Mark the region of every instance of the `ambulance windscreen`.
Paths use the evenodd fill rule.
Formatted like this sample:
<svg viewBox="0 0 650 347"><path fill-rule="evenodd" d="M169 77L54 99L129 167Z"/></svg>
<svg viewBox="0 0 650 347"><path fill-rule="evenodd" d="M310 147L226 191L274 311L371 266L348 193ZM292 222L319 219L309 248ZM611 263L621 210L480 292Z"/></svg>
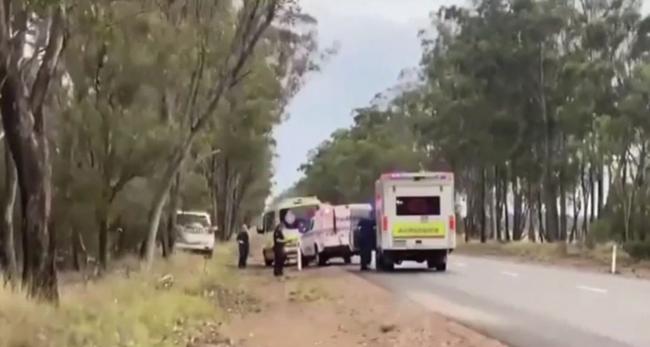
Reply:
<svg viewBox="0 0 650 347"><path fill-rule="evenodd" d="M314 217L315 213L318 209L318 205L314 205L310 206L300 206L289 208L279 210L279 216L281 221L285 228L292 229L297 229L302 232L306 231L310 227L312 218Z"/></svg>
<svg viewBox="0 0 650 347"><path fill-rule="evenodd" d="M396 216L436 216L440 215L440 196L419 196L415 197L411 196L402 196L396 198Z"/></svg>

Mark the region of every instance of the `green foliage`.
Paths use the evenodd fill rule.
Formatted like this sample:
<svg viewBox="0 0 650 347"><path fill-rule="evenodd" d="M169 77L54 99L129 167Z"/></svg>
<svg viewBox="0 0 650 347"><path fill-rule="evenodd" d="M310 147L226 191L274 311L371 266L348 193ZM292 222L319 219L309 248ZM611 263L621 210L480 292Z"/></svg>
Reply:
<svg viewBox="0 0 650 347"><path fill-rule="evenodd" d="M624 250L633 258L639 260L650 260L650 241L631 241L633 242L628 242L623 245Z"/></svg>
<svg viewBox="0 0 650 347"><path fill-rule="evenodd" d="M500 239L500 230L512 227L514 238L521 237L525 228L534 229L546 240L569 239L572 209L580 214L573 238L596 241L640 239L645 236L648 158L648 68L647 20L642 18L638 2L629 0L590 2L588 8L573 2L519 0L515 1L485 0L474 3L470 8L444 7L432 15L432 27L422 32L422 56L419 81L410 88L403 88L388 96L385 109L371 107L359 111L352 128L335 132L329 140L317 148L303 167L304 177L293 190L336 202L370 199L372 184L381 172L393 169L451 169L455 172L458 192L466 196L468 233L486 238L488 232ZM605 209L605 195L595 197L599 191L610 191L609 206ZM514 223L506 223L505 210L510 214L517 213ZM587 223L597 219L609 219L595 224ZM606 173L611 173L609 190Z"/></svg>

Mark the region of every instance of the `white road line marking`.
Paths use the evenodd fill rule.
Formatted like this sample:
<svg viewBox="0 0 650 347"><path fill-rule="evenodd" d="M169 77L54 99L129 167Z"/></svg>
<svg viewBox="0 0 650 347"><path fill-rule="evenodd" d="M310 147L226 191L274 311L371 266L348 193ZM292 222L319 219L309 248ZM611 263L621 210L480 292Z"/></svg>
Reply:
<svg viewBox="0 0 650 347"><path fill-rule="evenodd" d="M583 290L597 293L602 294L606 294L608 291L605 289L587 286L582 285L578 285L577 288Z"/></svg>
<svg viewBox="0 0 650 347"><path fill-rule="evenodd" d="M501 271L501 274L504 275L512 277L517 277L520 275L517 273L506 271Z"/></svg>

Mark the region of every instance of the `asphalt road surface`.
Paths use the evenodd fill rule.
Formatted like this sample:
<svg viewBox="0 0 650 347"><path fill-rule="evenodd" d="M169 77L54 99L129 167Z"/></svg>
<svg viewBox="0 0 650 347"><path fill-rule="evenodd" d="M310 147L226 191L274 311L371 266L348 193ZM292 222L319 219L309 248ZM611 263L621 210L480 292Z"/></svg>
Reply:
<svg viewBox="0 0 650 347"><path fill-rule="evenodd" d="M421 305L456 320L512 346L523 347L608 347L631 346L650 347L650 281L632 279L606 274L586 272L557 267L524 264L500 260L452 255L449 260L447 273L430 272L418 263L405 263L392 273L363 272L363 277Z"/></svg>

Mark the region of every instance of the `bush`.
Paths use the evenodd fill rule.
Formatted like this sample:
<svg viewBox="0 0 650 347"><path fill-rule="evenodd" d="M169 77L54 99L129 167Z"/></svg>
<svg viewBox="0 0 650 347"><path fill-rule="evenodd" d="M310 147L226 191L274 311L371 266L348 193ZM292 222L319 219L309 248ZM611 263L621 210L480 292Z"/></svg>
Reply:
<svg viewBox="0 0 650 347"><path fill-rule="evenodd" d="M634 241L632 242L628 242L623 245L624 250L635 260L650 260L650 241Z"/></svg>
<svg viewBox="0 0 650 347"><path fill-rule="evenodd" d="M586 241L586 246L590 249L594 249L596 245L608 242L616 238L612 231L613 229L612 221L608 218L601 218L592 223L590 229L589 233L587 233L585 243Z"/></svg>

